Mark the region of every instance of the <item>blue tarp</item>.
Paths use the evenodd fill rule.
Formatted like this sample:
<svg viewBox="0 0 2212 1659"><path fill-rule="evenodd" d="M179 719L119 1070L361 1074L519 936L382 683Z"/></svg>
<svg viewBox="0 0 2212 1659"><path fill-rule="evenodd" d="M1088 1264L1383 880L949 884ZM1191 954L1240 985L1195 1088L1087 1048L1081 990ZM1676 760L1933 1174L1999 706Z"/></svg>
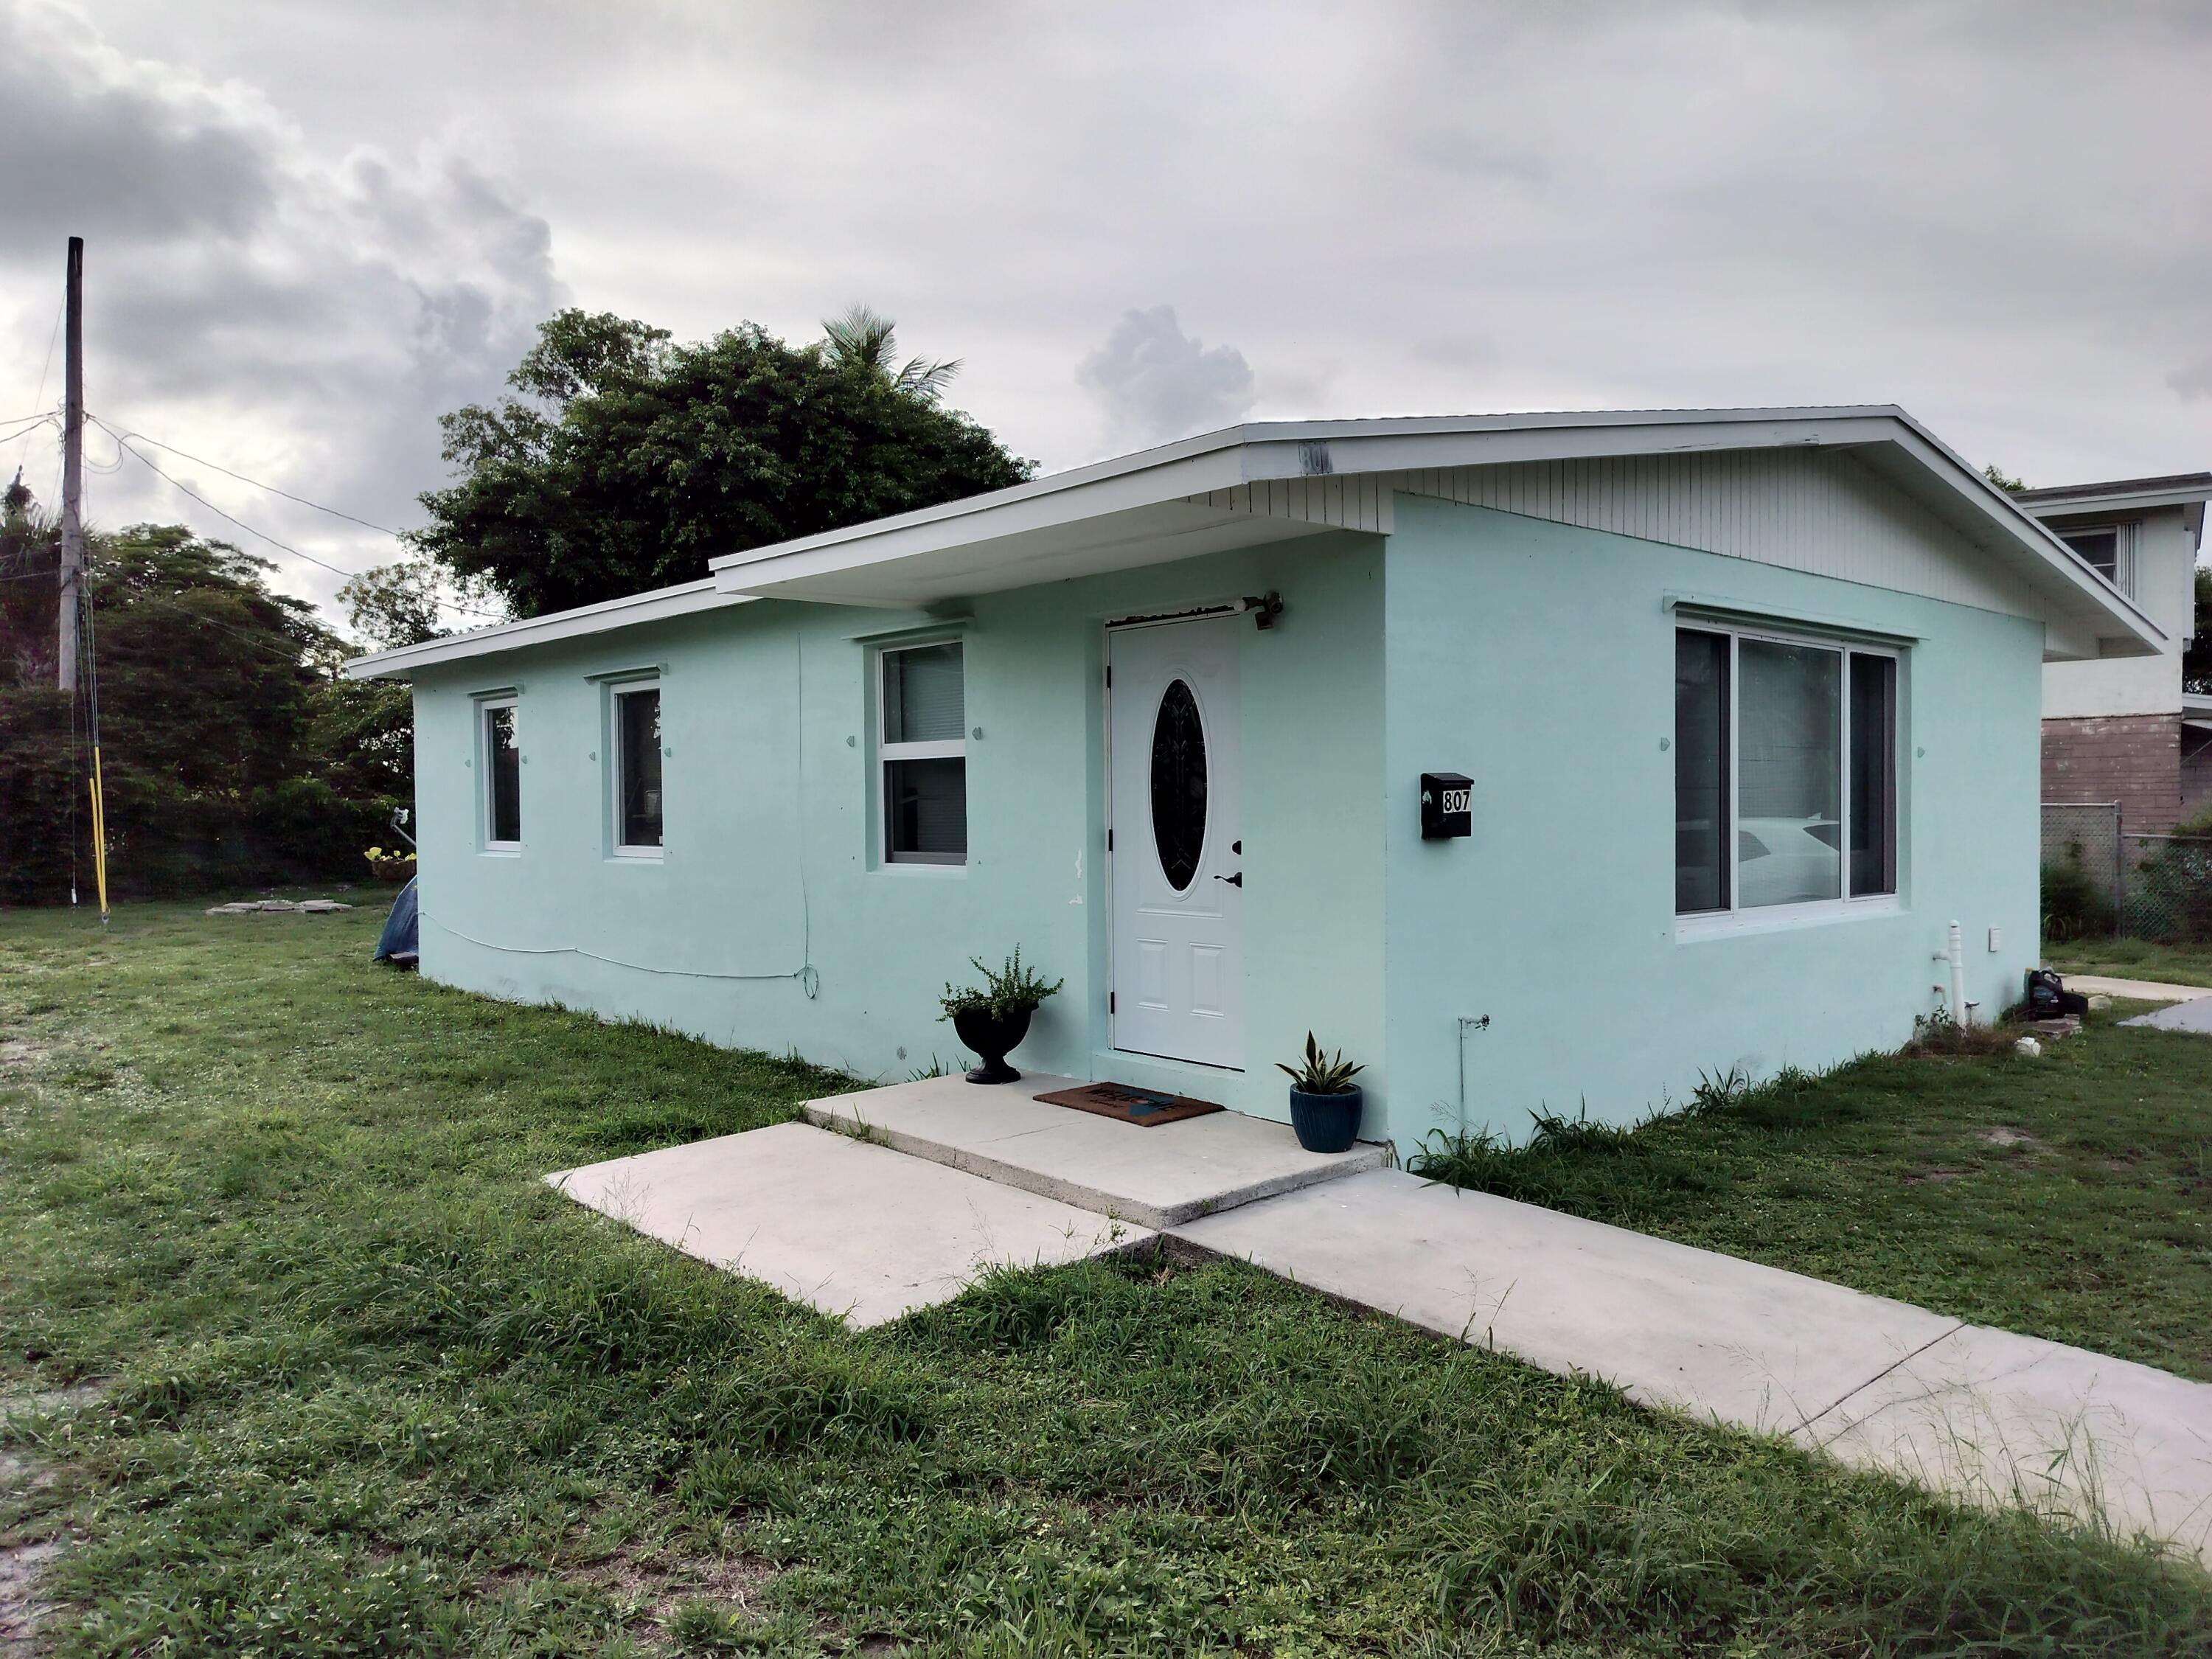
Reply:
<svg viewBox="0 0 2212 1659"><path fill-rule="evenodd" d="M418 957L418 936L416 879L410 878L399 891L377 945L373 960L412 966Z"/></svg>

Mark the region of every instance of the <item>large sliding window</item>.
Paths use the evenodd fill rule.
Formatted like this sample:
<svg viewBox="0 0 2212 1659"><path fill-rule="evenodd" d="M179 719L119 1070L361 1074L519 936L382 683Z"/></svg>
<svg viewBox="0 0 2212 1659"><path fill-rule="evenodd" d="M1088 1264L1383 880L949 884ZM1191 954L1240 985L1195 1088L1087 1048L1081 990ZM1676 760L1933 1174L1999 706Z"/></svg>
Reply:
<svg viewBox="0 0 2212 1659"><path fill-rule="evenodd" d="M963 649L959 641L885 649L879 653L880 697L879 755L884 824L883 855L886 863L963 865L967 853L964 684Z"/></svg>
<svg viewBox="0 0 2212 1659"><path fill-rule="evenodd" d="M1682 628L1676 634L1676 909L1686 917L1835 908L1857 901L1890 898L1897 892L1898 657L1887 650L1712 627Z"/></svg>
<svg viewBox="0 0 2212 1659"><path fill-rule="evenodd" d="M483 847L489 851L516 851L521 844L521 823L517 699L510 696L479 702L481 768L484 790Z"/></svg>

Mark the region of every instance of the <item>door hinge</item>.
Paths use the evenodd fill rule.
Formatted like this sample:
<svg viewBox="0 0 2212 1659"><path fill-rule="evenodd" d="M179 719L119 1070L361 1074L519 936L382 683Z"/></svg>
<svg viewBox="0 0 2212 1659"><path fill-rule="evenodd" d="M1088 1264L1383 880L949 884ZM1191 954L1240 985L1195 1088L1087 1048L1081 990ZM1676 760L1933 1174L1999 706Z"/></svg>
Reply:
<svg viewBox="0 0 2212 1659"><path fill-rule="evenodd" d="M1109 1014L1116 1012L1117 997L1115 993L1109 991Z"/></svg>
<svg viewBox="0 0 2212 1659"><path fill-rule="evenodd" d="M1112 672L1110 664L1105 667L1104 682L1106 687L1110 690L1112 684Z"/></svg>
<svg viewBox="0 0 2212 1659"><path fill-rule="evenodd" d="M1114 832L1110 827L1107 834L1106 845L1110 853L1114 848Z"/></svg>

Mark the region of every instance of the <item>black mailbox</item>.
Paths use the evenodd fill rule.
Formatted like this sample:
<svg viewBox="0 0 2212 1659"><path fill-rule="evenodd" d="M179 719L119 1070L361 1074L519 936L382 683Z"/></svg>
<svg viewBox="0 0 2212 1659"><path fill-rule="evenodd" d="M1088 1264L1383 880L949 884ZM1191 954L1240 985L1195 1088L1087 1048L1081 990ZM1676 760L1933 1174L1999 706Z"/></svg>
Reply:
<svg viewBox="0 0 2212 1659"><path fill-rule="evenodd" d="M1422 773L1420 780L1420 818L1422 839L1427 840L1470 836L1472 779L1453 772Z"/></svg>

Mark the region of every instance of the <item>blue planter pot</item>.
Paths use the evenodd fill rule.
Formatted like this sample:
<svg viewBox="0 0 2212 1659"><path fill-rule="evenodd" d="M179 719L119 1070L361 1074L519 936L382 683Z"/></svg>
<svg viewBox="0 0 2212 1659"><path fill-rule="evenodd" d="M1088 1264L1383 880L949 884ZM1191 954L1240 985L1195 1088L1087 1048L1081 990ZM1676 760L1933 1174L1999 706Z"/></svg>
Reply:
<svg viewBox="0 0 2212 1659"><path fill-rule="evenodd" d="M1347 1092L1334 1094L1310 1094L1294 1088L1289 1091L1292 1126L1300 1146L1316 1153L1340 1153L1352 1147L1360 1124L1364 1106L1364 1091L1356 1085Z"/></svg>

